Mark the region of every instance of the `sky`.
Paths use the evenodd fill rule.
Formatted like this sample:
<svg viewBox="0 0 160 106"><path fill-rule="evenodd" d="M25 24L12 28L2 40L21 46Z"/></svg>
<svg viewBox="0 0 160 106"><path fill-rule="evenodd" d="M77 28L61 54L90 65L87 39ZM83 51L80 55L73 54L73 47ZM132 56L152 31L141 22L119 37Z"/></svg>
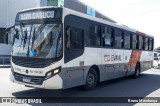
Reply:
<svg viewBox="0 0 160 106"><path fill-rule="evenodd" d="M116 21L117 22L135 29L153 36L155 37L155 48L160 46L160 0L79 0L81 1L92 7L93 9L97 10L103 14Z"/></svg>

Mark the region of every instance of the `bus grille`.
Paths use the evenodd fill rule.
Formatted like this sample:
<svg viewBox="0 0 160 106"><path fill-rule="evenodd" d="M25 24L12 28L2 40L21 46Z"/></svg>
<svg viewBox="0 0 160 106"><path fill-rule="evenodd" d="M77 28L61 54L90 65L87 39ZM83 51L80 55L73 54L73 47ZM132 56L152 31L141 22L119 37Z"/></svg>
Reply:
<svg viewBox="0 0 160 106"><path fill-rule="evenodd" d="M31 82L24 82L25 83L38 85L42 85L43 81L44 81L44 77L35 77L27 76L16 73L14 73L15 79L16 81L23 82L23 79L25 77L27 77L31 79Z"/></svg>
<svg viewBox="0 0 160 106"><path fill-rule="evenodd" d="M33 60L29 59L27 59L23 58L25 59L22 58L12 57L12 62L15 64L19 66L31 68L44 68L50 65L51 62L50 62L43 60L39 60L37 61L36 59L36 61L32 59Z"/></svg>

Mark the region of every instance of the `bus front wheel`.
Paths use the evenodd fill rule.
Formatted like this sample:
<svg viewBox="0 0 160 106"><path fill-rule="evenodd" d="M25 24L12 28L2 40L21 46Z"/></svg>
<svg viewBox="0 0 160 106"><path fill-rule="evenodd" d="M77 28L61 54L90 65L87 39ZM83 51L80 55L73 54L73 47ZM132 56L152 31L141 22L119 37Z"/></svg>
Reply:
<svg viewBox="0 0 160 106"><path fill-rule="evenodd" d="M98 76L96 70L93 68L91 68L88 73L86 79L86 84L82 87L86 90L90 90L96 87L96 86L98 82Z"/></svg>

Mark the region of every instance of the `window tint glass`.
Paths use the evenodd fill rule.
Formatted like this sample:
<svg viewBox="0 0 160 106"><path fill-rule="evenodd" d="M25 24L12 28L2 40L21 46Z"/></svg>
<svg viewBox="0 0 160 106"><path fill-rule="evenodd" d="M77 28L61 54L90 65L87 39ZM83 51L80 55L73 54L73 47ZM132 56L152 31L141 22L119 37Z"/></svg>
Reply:
<svg viewBox="0 0 160 106"><path fill-rule="evenodd" d="M66 35L65 40L66 48L75 49L83 49L83 29L78 28L74 27L70 28L72 27L67 27L66 30Z"/></svg>
<svg viewBox="0 0 160 106"><path fill-rule="evenodd" d="M71 31L71 47L77 49L82 49L83 47L83 30L78 28L73 27Z"/></svg>
<svg viewBox="0 0 160 106"><path fill-rule="evenodd" d="M137 35L133 34L132 37L132 49L137 49Z"/></svg>
<svg viewBox="0 0 160 106"><path fill-rule="evenodd" d="M106 47L111 47L112 41L111 37L112 31L113 30L109 27L104 27L103 30L103 46Z"/></svg>
<svg viewBox="0 0 160 106"><path fill-rule="evenodd" d="M141 36L139 36L139 48L141 51L144 47L143 37Z"/></svg>
<svg viewBox="0 0 160 106"><path fill-rule="evenodd" d="M131 47L130 43L131 39L130 34L129 32L124 32L124 48L129 49L130 49L130 45Z"/></svg>
<svg viewBox="0 0 160 106"><path fill-rule="evenodd" d="M153 49L153 39L151 38L149 38L149 50L152 51Z"/></svg>
<svg viewBox="0 0 160 106"><path fill-rule="evenodd" d="M146 36L145 41L145 50L148 50L149 45L148 47L149 42L148 44L148 38Z"/></svg>
<svg viewBox="0 0 160 106"><path fill-rule="evenodd" d="M101 42L100 43L101 38L100 40L101 35L101 31L100 26L94 25L92 26L90 26L89 29L89 33L88 42L88 46L95 47L99 47Z"/></svg>
<svg viewBox="0 0 160 106"><path fill-rule="evenodd" d="M122 41L123 43L122 36L122 32L120 30L116 29L115 31L114 29L114 47L117 48L121 48L122 46Z"/></svg>

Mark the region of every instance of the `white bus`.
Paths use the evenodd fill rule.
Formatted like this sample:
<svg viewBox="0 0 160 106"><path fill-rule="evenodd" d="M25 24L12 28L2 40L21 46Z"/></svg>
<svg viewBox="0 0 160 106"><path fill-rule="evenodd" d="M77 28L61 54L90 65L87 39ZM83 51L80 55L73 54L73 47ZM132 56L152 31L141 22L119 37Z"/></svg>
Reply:
<svg viewBox="0 0 160 106"><path fill-rule="evenodd" d="M13 42L12 41L12 36L11 36L5 32L8 31L4 28L0 28L0 68L2 65L2 67L6 66L10 66L10 61L12 46Z"/></svg>
<svg viewBox="0 0 160 106"><path fill-rule="evenodd" d="M12 64L10 77L12 82L20 84L31 87L49 89L64 89L83 85L84 88L88 90L96 87L97 83L100 82L113 79L130 75L135 75L133 76L138 77L140 73L148 69L152 68L153 54L153 48L154 40L153 36L150 36L133 29L113 23L72 10L66 8L54 7L44 7L42 8L36 8L22 11L17 14L15 22L14 43L12 53L11 64Z"/></svg>

